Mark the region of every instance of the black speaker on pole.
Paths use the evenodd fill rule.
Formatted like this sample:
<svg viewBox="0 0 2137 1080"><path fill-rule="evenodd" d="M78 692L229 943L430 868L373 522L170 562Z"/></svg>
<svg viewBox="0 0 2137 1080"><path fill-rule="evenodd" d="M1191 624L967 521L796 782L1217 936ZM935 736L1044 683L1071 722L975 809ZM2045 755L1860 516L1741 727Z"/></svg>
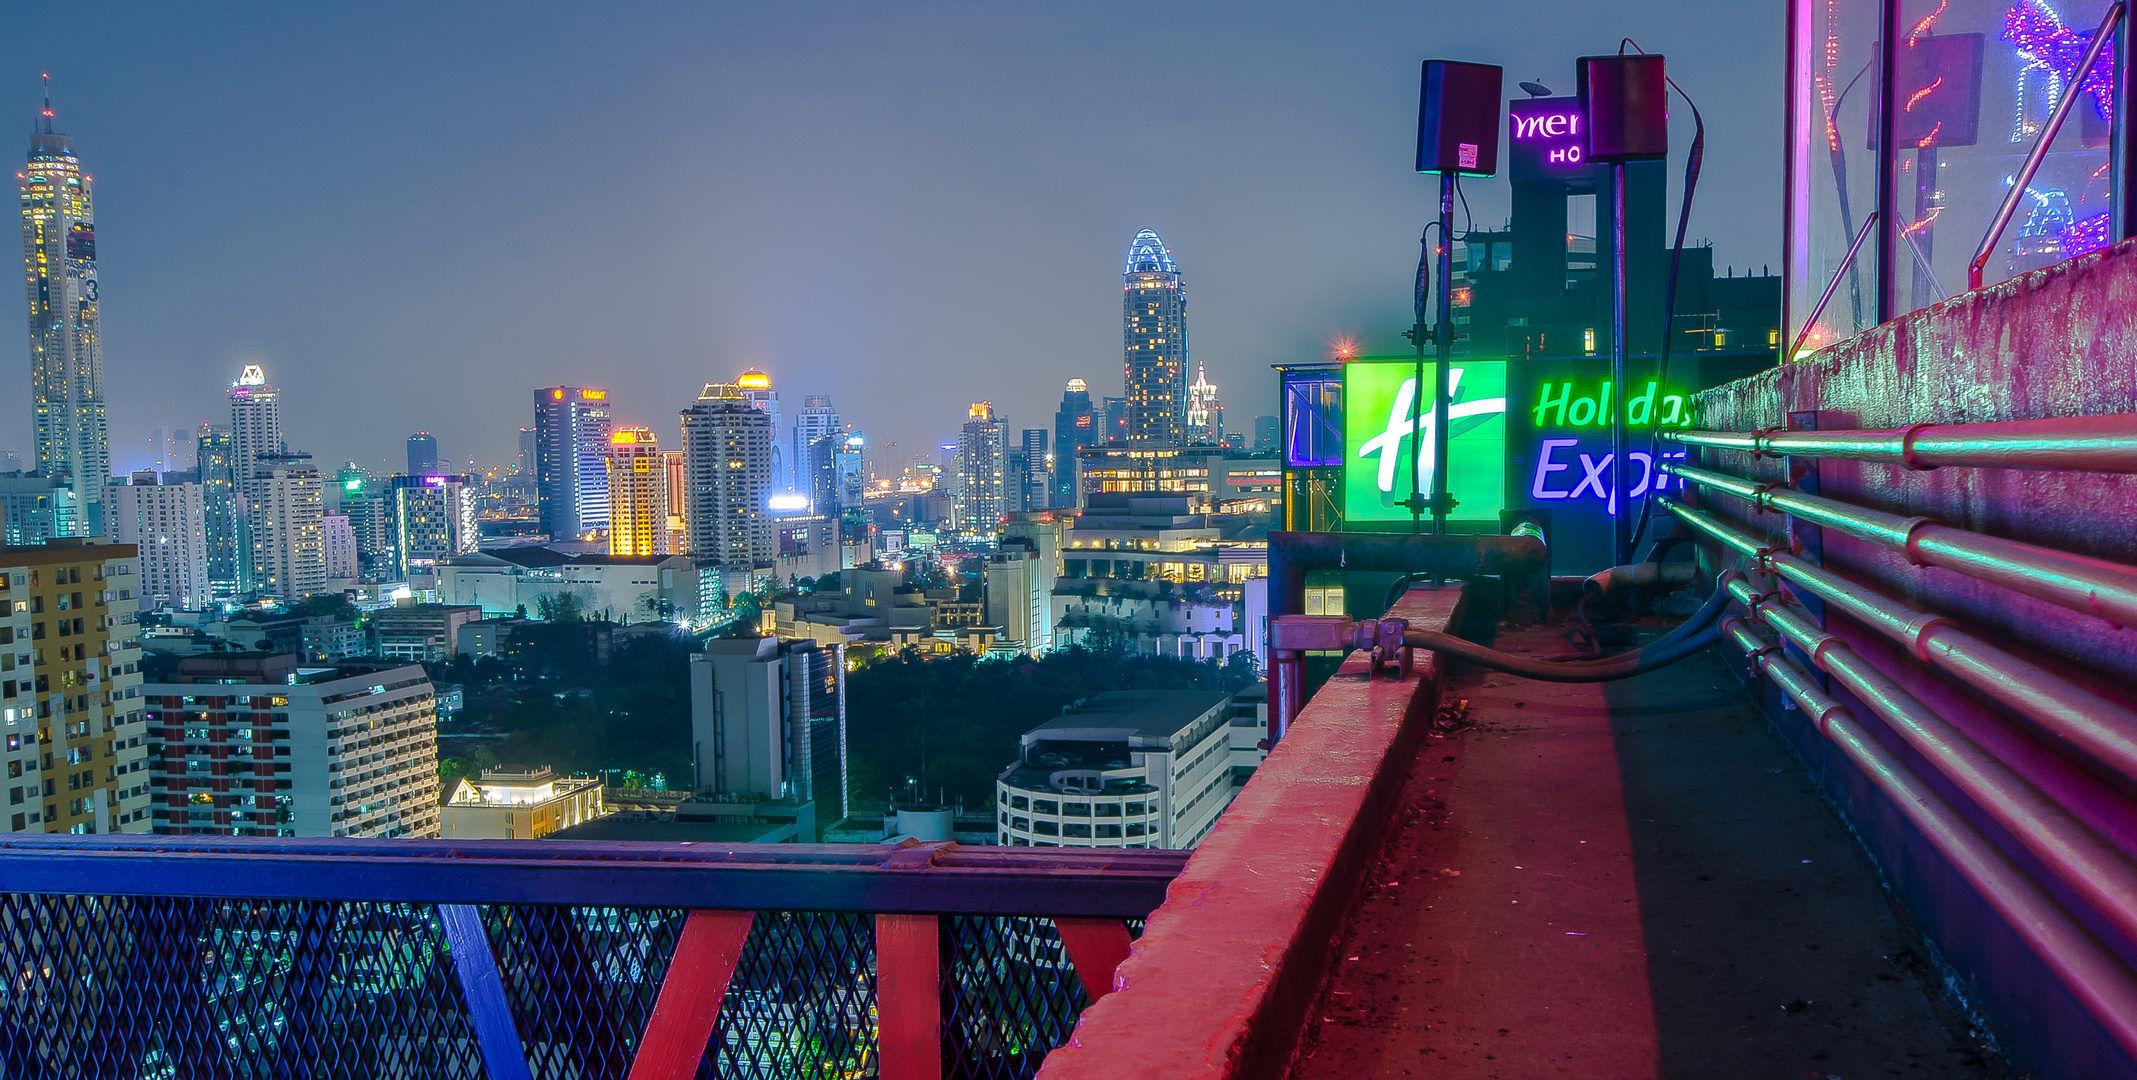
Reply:
<svg viewBox="0 0 2137 1080"><path fill-rule="evenodd" d="M1593 161L1615 162L1662 158L1668 154L1666 83L1664 59L1661 55L1584 56L1577 61L1578 94L1586 121L1586 157Z"/></svg>
<svg viewBox="0 0 2137 1080"><path fill-rule="evenodd" d="M1500 66L1441 60L1424 60L1419 115L1416 171L1481 176L1495 176L1500 136L1503 70Z"/></svg>

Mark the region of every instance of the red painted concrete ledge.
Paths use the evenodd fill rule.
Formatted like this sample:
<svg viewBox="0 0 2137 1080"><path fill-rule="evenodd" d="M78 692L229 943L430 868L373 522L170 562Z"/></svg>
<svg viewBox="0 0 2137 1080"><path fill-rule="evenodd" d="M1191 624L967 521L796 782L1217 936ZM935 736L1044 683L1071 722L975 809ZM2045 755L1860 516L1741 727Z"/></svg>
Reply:
<svg viewBox="0 0 2137 1080"><path fill-rule="evenodd" d="M1409 679L1368 681L1366 658L1355 653L1319 692L1196 851L1114 976L1114 991L1087 1009L1068 1043L1048 1056L1039 1080L1117 1080L1125 1075L1176 1079L1281 1077L1291 1062L1348 913L1361 888L1411 759L1430 730L1444 678L1438 656L1421 650ZM1438 591L1414 589L1390 612L1421 628L1451 630L1461 619L1462 594L1451 588Z"/></svg>

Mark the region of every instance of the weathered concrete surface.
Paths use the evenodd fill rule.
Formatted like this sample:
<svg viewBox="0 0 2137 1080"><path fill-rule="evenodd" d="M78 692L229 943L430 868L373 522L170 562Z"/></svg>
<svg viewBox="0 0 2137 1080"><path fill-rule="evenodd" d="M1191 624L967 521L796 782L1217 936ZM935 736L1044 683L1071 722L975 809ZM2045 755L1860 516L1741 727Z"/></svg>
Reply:
<svg viewBox="0 0 2137 1080"><path fill-rule="evenodd" d="M1819 427L1894 427L2137 411L2137 244L2124 243L1910 315L1792 364L1701 394L1699 427L1747 431L1784 424L1791 412L1816 412ZM1939 953L1939 961L2020 1067L2051 1075L2123 1075L2137 1072L2055 979L1846 762L1767 693L1768 714L1811 764L1813 779L1838 803ZM1959 468L1918 471L1902 466L1832 460L1817 465L1821 494L1855 504L2137 566L2137 476ZM1825 529L1823 565L1843 577L1949 619L2003 648L2067 675L2107 698L2137 705L2137 632L1904 558ZM1835 613L1826 626L1921 700L2128 854L2137 854L2137 786L2082 759L1946 673L1927 667L1867 628ZM2125 960L2137 965L2137 945L2101 918L1842 688L1833 696ZM1738 499L1710 494L1689 499L1747 532L1786 546L1785 516L1750 514ZM1707 468L1768 481L1785 481L1779 460L1709 450L1698 455ZM1736 560L1709 546L1701 556L1714 571Z"/></svg>
<svg viewBox="0 0 2137 1080"><path fill-rule="evenodd" d="M1113 1080L1133 1076L1176 1079L1281 1076L1324 977L1332 947L1374 857L1412 755L1430 726L1441 674L1436 656L1420 651L1418 668L1404 681L1367 681L1365 659L1355 655L1316 693L1299 720L1204 840L1115 974L1115 990L1085 1011L1069 1043L1051 1053L1038 1075L1045 1080ZM1460 592L1414 588L1392 611L1419 627L1450 628L1460 620Z"/></svg>
<svg viewBox="0 0 2137 1080"><path fill-rule="evenodd" d="M1470 671L1454 678L1447 696L1468 699L1475 727L1424 748L1400 800L1400 824L1351 924L1296 1077L1544 1077L1621 1078L1982 1076L1983 1062L1937 1018L1900 927L1861 848L1811 789L1732 675L1704 656L1625 683L1559 686ZM1500 647L1549 655L1566 650L1549 629L1502 634Z"/></svg>

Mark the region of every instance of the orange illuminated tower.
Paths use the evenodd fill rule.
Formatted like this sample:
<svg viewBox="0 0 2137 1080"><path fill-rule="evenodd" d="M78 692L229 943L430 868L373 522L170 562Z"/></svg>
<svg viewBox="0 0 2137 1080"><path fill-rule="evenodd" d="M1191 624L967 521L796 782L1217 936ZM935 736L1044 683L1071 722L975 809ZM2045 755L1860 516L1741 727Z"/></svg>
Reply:
<svg viewBox="0 0 2137 1080"><path fill-rule="evenodd" d="M647 556L668 554L668 468L654 434L645 427L619 429L610 436L607 455L607 477L609 554L621 556Z"/></svg>

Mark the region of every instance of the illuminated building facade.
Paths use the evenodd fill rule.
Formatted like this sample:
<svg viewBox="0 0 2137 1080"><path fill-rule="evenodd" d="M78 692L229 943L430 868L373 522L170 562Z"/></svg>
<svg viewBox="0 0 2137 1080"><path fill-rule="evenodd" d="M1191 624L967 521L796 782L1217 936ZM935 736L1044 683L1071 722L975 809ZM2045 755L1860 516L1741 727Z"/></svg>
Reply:
<svg viewBox="0 0 2137 1080"><path fill-rule="evenodd" d="M1216 385L1208 382L1205 371L1198 362L1196 379L1188 388L1188 404L1185 416L1185 432L1187 441L1204 445L1217 445L1224 442L1223 409Z"/></svg>
<svg viewBox="0 0 2137 1080"><path fill-rule="evenodd" d="M282 454L285 449L279 405L280 389L269 385L261 365L246 365L229 389L232 418L232 473L242 496L244 483L253 476L256 464L261 457Z"/></svg>
<svg viewBox="0 0 2137 1080"><path fill-rule="evenodd" d="M682 554L690 551L687 525L684 512L688 502L689 478L687 455L682 449L661 450L661 462L665 485L667 553Z"/></svg>
<svg viewBox="0 0 2137 1080"><path fill-rule="evenodd" d="M996 531L1005 508L1007 460L1004 423L998 418L990 402L975 402L969 407L967 422L962 426L957 443L953 495L955 502L955 525L965 531L992 533Z"/></svg>
<svg viewBox="0 0 2137 1080"><path fill-rule="evenodd" d="M0 547L0 699L6 742L0 753L6 767L4 822L11 832L83 833L148 832L150 789L143 704L135 689L140 682L134 545L87 544L77 537L35 546Z"/></svg>
<svg viewBox="0 0 2137 1080"><path fill-rule="evenodd" d="M828 463L814 460L814 450L820 441L844 430L842 423L829 395L810 395L805 397L803 406L796 418L792 446L791 466L796 472L794 491L811 492L813 487L813 474L819 466L829 468Z"/></svg>
<svg viewBox="0 0 2137 1080"><path fill-rule="evenodd" d="M654 434L645 427L619 429L611 435L608 453L609 535L609 554L620 556L669 555L667 540L668 508L668 469Z"/></svg>
<svg viewBox="0 0 2137 1080"><path fill-rule="evenodd" d="M437 560L477 550L479 538L473 493L466 476L434 473L420 476L396 476L391 478L394 574L405 579L410 574L433 573Z"/></svg>
<svg viewBox="0 0 2137 1080"><path fill-rule="evenodd" d="M539 522L541 529L557 542L576 541L587 532L608 527L607 456L610 421L607 390L564 386L539 389L535 394L535 440Z"/></svg>
<svg viewBox="0 0 2137 1080"><path fill-rule="evenodd" d="M1127 439L1132 442L1178 443L1185 437L1187 394L1186 370L1187 354L1184 287L1169 250L1153 230L1141 230L1130 244L1124 269L1124 338Z"/></svg>
<svg viewBox="0 0 2137 1080"><path fill-rule="evenodd" d="M776 448L771 415L753 406L739 383L707 383L696 404L680 413L690 490L685 515L693 555L732 570L749 570L772 563L775 548L767 504L772 491L773 455Z"/></svg>
<svg viewBox="0 0 2137 1080"><path fill-rule="evenodd" d="M770 457L773 490L793 490L796 480L792 471L800 467L798 462L788 460L782 442L783 425L778 395L768 374L752 368L739 375L734 385L738 387L745 401L769 418L772 443Z"/></svg>
<svg viewBox="0 0 2137 1080"><path fill-rule="evenodd" d="M104 531L100 503L110 464L100 345L98 287L91 178L83 173L69 136L53 132L53 111L47 94L19 180L32 378L31 396L38 472L73 486L82 505L85 531L99 535Z"/></svg>
<svg viewBox="0 0 2137 1080"><path fill-rule="evenodd" d="M207 574L211 596L215 599L231 599L239 596L243 575L235 465L235 444L232 429L220 425L204 424L196 440L196 467L202 488Z"/></svg>
<svg viewBox="0 0 2137 1080"><path fill-rule="evenodd" d="M261 597L290 602L324 591L326 581L321 482L308 454L262 454L255 462L246 498L246 520L251 542L252 590Z"/></svg>
<svg viewBox="0 0 2137 1080"><path fill-rule="evenodd" d="M1050 507L1068 508L1077 505L1076 450L1105 441L1100 417L1094 413L1092 399L1085 380L1078 378L1068 380L1061 404L1056 414L1054 443L1056 459L1052 475Z"/></svg>

